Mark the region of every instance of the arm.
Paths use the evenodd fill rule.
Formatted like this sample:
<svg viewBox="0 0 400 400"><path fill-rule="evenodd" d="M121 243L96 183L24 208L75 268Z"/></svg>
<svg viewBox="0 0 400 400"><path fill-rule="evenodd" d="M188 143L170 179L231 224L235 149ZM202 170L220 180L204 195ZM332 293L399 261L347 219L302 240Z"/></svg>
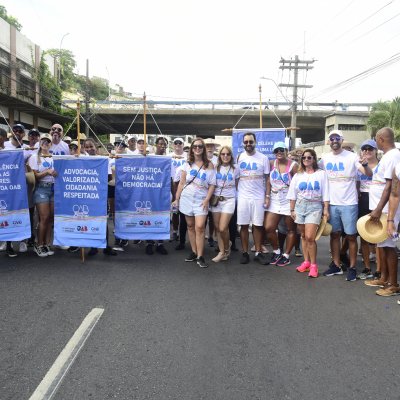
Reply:
<svg viewBox="0 0 400 400"><path fill-rule="evenodd" d="M271 184L270 182L270 174L266 175L266 190L265 199L265 203L264 203L266 208L268 208L270 203Z"/></svg>
<svg viewBox="0 0 400 400"><path fill-rule="evenodd" d="M374 174L373 173L372 169L368 166L368 162L366 158L364 157L362 157L358 162L362 165L358 165L357 168L361 173L369 177L370 177Z"/></svg>
<svg viewBox="0 0 400 400"><path fill-rule="evenodd" d="M209 202L213 194L215 189L215 185L210 185L208 188L208 190L206 198L203 200L202 205L204 210L207 210L209 206Z"/></svg>
<svg viewBox="0 0 400 400"><path fill-rule="evenodd" d="M172 204L176 206L180 205L179 204L179 200L183 189L186 183L186 171L182 171L181 174L181 178L179 182L175 196L175 199L173 203Z"/></svg>
<svg viewBox="0 0 400 400"><path fill-rule="evenodd" d="M297 219L296 218L295 208L296 200L290 200L290 214L293 220Z"/></svg>
<svg viewBox="0 0 400 400"><path fill-rule="evenodd" d="M388 201L390 196L392 181L391 179L386 179L386 183L381 197L379 202L375 210L373 210L370 214L371 220L378 222L382 213L382 211L384 207Z"/></svg>
<svg viewBox="0 0 400 400"><path fill-rule="evenodd" d="M399 181L394 171L393 170L392 184L391 191L389 199L389 207L387 225L387 231L389 236L392 237L397 231L397 226L394 225L394 217L398 209L400 201L400 186Z"/></svg>

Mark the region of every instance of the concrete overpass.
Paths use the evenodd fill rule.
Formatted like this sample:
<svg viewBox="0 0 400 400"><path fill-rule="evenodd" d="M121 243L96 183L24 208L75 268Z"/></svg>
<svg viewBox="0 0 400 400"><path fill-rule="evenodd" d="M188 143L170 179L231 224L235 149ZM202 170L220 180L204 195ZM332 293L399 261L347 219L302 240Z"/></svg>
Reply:
<svg viewBox="0 0 400 400"><path fill-rule="evenodd" d="M163 134L172 136L191 135L205 137L225 135L224 129L237 128L258 128L260 123L259 105L242 102L165 102L148 102L146 115L147 123L147 132L151 134L160 134L159 129ZM141 101L107 101L105 102L97 102L91 110L90 124L96 132L109 133L125 133L132 123L129 133L143 133L143 109ZM347 109L364 108L364 111L355 111L364 117L368 115L371 104L366 103L346 105L333 103L313 103L314 106L309 104L302 110L298 111L297 122L298 129L297 136L302 138L303 143L312 142L324 139L326 117L339 108L342 111ZM291 119L290 103L262 103L262 127L289 127ZM320 109L315 109L315 104L318 104ZM321 104L326 108L322 109Z"/></svg>

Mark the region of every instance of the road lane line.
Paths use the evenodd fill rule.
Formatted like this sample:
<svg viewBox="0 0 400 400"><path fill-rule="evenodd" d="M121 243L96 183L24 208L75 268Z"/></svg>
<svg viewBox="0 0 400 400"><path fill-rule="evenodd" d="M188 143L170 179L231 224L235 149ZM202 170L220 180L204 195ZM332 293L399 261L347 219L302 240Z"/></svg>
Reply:
<svg viewBox="0 0 400 400"><path fill-rule="evenodd" d="M72 337L57 358L33 394L31 395L30 400L50 400L56 392L63 379L90 335L105 310L101 308L95 308L90 311Z"/></svg>

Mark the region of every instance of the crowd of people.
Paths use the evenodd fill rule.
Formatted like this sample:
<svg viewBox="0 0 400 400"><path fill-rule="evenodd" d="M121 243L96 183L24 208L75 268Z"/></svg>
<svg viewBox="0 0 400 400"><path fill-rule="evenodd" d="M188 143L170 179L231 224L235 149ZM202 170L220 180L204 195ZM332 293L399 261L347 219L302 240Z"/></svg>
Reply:
<svg viewBox="0 0 400 400"><path fill-rule="evenodd" d="M331 227L330 246L332 261L323 274L328 277L347 273L347 282L363 279L367 285L379 288L376 293L385 296L400 294L397 278L398 257L396 243L400 214L399 200L400 192L400 151L395 147L394 132L389 127L377 131L375 139L368 139L361 144L360 155L343 148L344 138L340 130L329 131L328 140L331 151L318 158L313 149L305 149L297 158L289 152L285 142L276 142L273 147L274 160L256 150L256 135L250 132L243 135L243 151L235 160L231 146L222 146L216 155L216 142L212 139L195 138L185 152L183 138L175 138L172 143L171 162L171 214L172 240L177 241L176 250L185 250L187 235L191 251L184 261L195 262L201 269L209 266L204 257L206 233L208 227L208 244L218 250L211 262L216 263L228 260L237 249L236 240L239 234L241 245L240 264L250 263L250 252L254 250L254 261L263 265L271 264L281 267L291 264L292 249L305 258L296 269L300 273L308 272L309 278L316 278L320 275L317 253L317 231L329 221ZM28 199L32 229L29 240L19 242L19 252L26 252L30 245L38 256L45 257L55 254L51 247L54 206L54 182L57 176L53 163L52 155L78 154L78 142L65 137L62 125L54 124L48 134L41 134L34 128L25 136L25 126L17 124L12 127L12 134L8 141L6 131L0 129L0 150L23 148L28 175L32 173L35 184L28 185ZM110 217L114 216L115 176L115 157L123 154L146 155L145 140L132 135L127 142L120 140L114 144L114 156L110 158L108 176L109 189L108 198ZM369 214L368 222L378 229L387 229L387 238L378 244L369 243L367 238L361 238L361 252L364 269L357 274L358 233L357 220ZM106 255L115 255L127 247L127 238L116 238L112 246L107 229L107 247L103 250ZM145 254L169 254L162 241L146 241ZM81 154L98 155L98 145L93 139L84 137L81 143ZM155 155L167 155L168 140L160 135L155 142ZM11 242L4 242L0 248L13 258L17 255ZM95 255L99 249L91 248L88 254ZM68 252L78 251L79 247L69 247ZM376 271L372 273L371 264L376 261ZM250 233L255 245L250 250ZM36 233L34 221L36 216L38 222ZM273 249L268 256L267 244ZM378 160L378 149L382 155Z"/></svg>

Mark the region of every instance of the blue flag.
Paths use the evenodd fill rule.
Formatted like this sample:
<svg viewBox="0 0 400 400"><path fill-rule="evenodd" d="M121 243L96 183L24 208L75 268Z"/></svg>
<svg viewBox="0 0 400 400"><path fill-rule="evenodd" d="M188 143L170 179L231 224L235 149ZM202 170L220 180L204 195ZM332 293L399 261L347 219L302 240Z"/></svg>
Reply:
<svg viewBox="0 0 400 400"><path fill-rule="evenodd" d="M122 239L161 240L170 238L170 213L171 191L171 158L158 156L124 157L116 160L115 220L115 237Z"/></svg>
<svg viewBox="0 0 400 400"><path fill-rule="evenodd" d="M0 238L4 241L19 241L31 237L31 228L29 215L24 159L23 150L0 151Z"/></svg>
<svg viewBox="0 0 400 400"><path fill-rule="evenodd" d="M82 156L78 158L70 156L54 156L54 167L58 174L55 183L54 245L104 248L106 247L107 205L108 179L108 157L92 156Z"/></svg>
<svg viewBox="0 0 400 400"><path fill-rule="evenodd" d="M281 128L267 128L265 129L262 128L258 129L234 129L232 133L232 150L236 161L238 155L244 151L243 144L243 137L245 133L250 132L254 133L256 137L256 150L262 153L267 156L271 159L275 159L275 157L272 150L275 143L279 141L285 142L285 129Z"/></svg>

